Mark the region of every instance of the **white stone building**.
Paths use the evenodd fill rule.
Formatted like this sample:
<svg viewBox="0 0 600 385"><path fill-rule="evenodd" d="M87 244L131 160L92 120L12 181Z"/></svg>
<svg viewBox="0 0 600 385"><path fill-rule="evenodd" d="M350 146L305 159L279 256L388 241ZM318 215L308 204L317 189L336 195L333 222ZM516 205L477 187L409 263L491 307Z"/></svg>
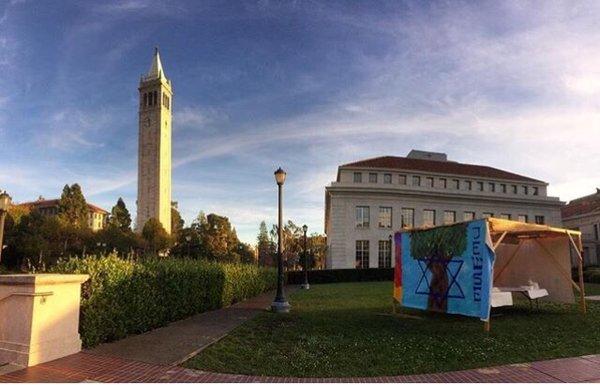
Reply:
<svg viewBox="0 0 600 385"><path fill-rule="evenodd" d="M390 267L394 265L392 257L390 235L401 228L435 226L490 216L532 223L542 223L561 226L561 207L565 204L556 197L547 196L547 183L539 180L490 167L448 161L446 154L412 150L407 157L384 156L338 166L337 180L325 188L325 231L327 235L328 253L326 265L328 269Z"/></svg>
<svg viewBox="0 0 600 385"><path fill-rule="evenodd" d="M577 230L582 232L583 249L584 257L584 265L600 265L600 189L597 189L596 193L573 200L562 208L562 221L564 226L571 229Z"/></svg>

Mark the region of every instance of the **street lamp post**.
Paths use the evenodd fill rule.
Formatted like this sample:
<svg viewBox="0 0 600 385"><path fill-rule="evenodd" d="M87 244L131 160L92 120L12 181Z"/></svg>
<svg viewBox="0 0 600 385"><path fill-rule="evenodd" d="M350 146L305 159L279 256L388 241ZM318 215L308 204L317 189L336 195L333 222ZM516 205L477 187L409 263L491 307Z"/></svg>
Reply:
<svg viewBox="0 0 600 385"><path fill-rule="evenodd" d="M302 228L303 230L304 252L304 282L301 286L302 289L304 289L308 290L310 287L308 280L308 268L307 247L307 234L308 226L304 224Z"/></svg>
<svg viewBox="0 0 600 385"><path fill-rule="evenodd" d="M5 220L8 209L11 203L11 198L5 191L0 194L0 263L1 259L3 247L3 237Z"/></svg>
<svg viewBox="0 0 600 385"><path fill-rule="evenodd" d="M286 177L286 173L283 169L279 168L274 173L276 182L278 186L278 237L277 259L278 265L277 288L277 292L274 300L271 306L271 311L278 313L286 313L290 311L290 306L285 297L283 285L284 279L282 248L283 240L283 228L282 224L283 220L282 205L282 190Z"/></svg>

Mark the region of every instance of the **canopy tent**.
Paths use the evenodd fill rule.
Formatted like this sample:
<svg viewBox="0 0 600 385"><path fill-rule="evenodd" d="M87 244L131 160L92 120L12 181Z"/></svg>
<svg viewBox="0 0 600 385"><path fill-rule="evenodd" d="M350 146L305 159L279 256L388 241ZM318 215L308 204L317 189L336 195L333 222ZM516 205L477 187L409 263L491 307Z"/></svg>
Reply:
<svg viewBox="0 0 600 385"><path fill-rule="evenodd" d="M566 303L574 303L573 286L579 292L581 311L586 312L584 295L582 245L581 235L579 231L493 218L488 218L451 225L399 231L395 235L395 256L396 260L394 298L404 306L479 317L486 322L486 330L489 330L489 315L491 304L492 289L496 287L519 287L534 282L546 291L548 300ZM571 277L572 256L579 267L579 283L575 283Z"/></svg>

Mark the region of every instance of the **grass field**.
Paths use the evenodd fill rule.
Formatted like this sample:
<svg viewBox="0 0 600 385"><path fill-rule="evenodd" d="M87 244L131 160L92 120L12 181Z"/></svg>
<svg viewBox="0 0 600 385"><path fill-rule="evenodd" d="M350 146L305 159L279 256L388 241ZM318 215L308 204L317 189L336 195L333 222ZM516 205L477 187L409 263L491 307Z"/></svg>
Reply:
<svg viewBox="0 0 600 385"><path fill-rule="evenodd" d="M187 367L221 372L263 375L308 377L371 376L427 373L596 353L600 353L600 302L589 302L589 310L586 316L580 314L576 305L563 305L543 303L539 311L530 311L527 302L518 302L516 306L495 310L490 334L483 333L482 323L476 319L415 311L402 310L403 315L414 315L419 318L395 317L391 315L392 282L374 282L318 285L312 286L310 291L298 291L291 296L292 312L286 315L278 315L266 312L236 329L233 333L185 363ZM587 286L588 294L600 294L600 285Z"/></svg>

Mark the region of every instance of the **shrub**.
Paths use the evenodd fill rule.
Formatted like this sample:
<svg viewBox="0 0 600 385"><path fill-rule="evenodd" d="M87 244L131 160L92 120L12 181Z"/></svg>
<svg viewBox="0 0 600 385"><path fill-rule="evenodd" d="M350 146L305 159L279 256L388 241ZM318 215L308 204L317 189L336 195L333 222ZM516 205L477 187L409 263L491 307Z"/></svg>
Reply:
<svg viewBox="0 0 600 385"><path fill-rule="evenodd" d="M590 267L585 269L583 273L584 281L584 282L593 283L600 283L600 267Z"/></svg>
<svg viewBox="0 0 600 385"><path fill-rule="evenodd" d="M276 282L275 270L258 267L254 265L237 265L185 259L151 259L140 261L121 259L113 255L104 257L73 258L65 261L60 261L51 270L58 273L89 274L91 279L83 285L81 305L80 333L85 347L89 347L105 342L122 338L129 334L141 333L177 320L205 311L220 308L256 295L274 287Z"/></svg>
<svg viewBox="0 0 600 385"><path fill-rule="evenodd" d="M350 282L369 281L380 281L393 280L393 268L375 268L371 269L346 269L324 270L309 270L309 283L319 284L324 283ZM287 274L287 282L290 284L300 284L304 282L304 272L300 270L301 271L289 271Z"/></svg>

